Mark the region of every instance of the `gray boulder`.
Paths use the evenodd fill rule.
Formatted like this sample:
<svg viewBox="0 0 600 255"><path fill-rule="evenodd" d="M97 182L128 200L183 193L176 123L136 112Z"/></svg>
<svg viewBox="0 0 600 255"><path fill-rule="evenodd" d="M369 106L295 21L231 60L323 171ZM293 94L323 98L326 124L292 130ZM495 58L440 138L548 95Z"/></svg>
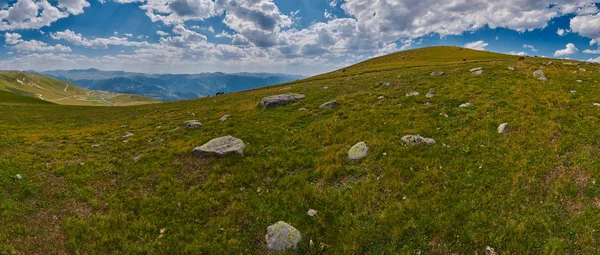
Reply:
<svg viewBox="0 0 600 255"><path fill-rule="evenodd" d="M348 151L348 156L349 160L359 160L367 156L368 152L369 149L367 144L364 142L360 142L356 144Z"/></svg>
<svg viewBox="0 0 600 255"><path fill-rule="evenodd" d="M472 73L472 74L479 75L483 74L484 71L482 70L478 70L473 72Z"/></svg>
<svg viewBox="0 0 600 255"><path fill-rule="evenodd" d="M466 103L464 103L459 106L459 108L468 108L472 106L472 104L468 102Z"/></svg>
<svg viewBox="0 0 600 255"><path fill-rule="evenodd" d="M134 134L130 132L126 132L122 137L122 138L126 138L134 136Z"/></svg>
<svg viewBox="0 0 600 255"><path fill-rule="evenodd" d="M502 134L503 133L508 133L509 131L509 125L508 123L504 123L500 125L499 125L498 129L498 133Z"/></svg>
<svg viewBox="0 0 600 255"><path fill-rule="evenodd" d="M197 120L190 120L182 123L182 127L183 126L187 129L198 129L202 127L202 124Z"/></svg>
<svg viewBox="0 0 600 255"><path fill-rule="evenodd" d="M431 76L441 76L445 74L446 73L442 72L438 71L439 72L433 72L432 71Z"/></svg>
<svg viewBox="0 0 600 255"><path fill-rule="evenodd" d="M405 144L410 145L431 145L436 143L436 141L434 139L430 138L426 138L419 135L407 135L401 138L401 139Z"/></svg>
<svg viewBox="0 0 600 255"><path fill-rule="evenodd" d="M431 91L427 93L426 96L428 98L432 98L437 95L438 95L438 92L434 91Z"/></svg>
<svg viewBox="0 0 600 255"><path fill-rule="evenodd" d="M237 154L244 156L243 151L246 145L242 140L231 136L223 136L225 137L216 138L211 140L207 143L201 146L194 148L193 153L199 156L224 156Z"/></svg>
<svg viewBox="0 0 600 255"><path fill-rule="evenodd" d="M483 69L480 67L476 68L474 68L469 70L469 72L473 73L474 72L480 71Z"/></svg>
<svg viewBox="0 0 600 255"><path fill-rule="evenodd" d="M300 232L295 228L289 224L283 221L280 221L272 225L267 228L266 242L269 249L275 251L284 251L290 249L294 249L300 241L302 237Z"/></svg>
<svg viewBox="0 0 600 255"><path fill-rule="evenodd" d="M339 102L338 104L337 100L334 100L327 102L319 106L320 109L324 109L333 108L339 106Z"/></svg>
<svg viewBox="0 0 600 255"><path fill-rule="evenodd" d="M588 71L584 68L580 68L579 71L584 72Z"/></svg>
<svg viewBox="0 0 600 255"><path fill-rule="evenodd" d="M418 92L410 92L405 95L408 97L418 96L421 94Z"/></svg>
<svg viewBox="0 0 600 255"><path fill-rule="evenodd" d="M583 80L577 80L578 83L583 83Z"/></svg>
<svg viewBox="0 0 600 255"><path fill-rule="evenodd" d="M225 115L220 118L220 122L223 122L229 119L230 117L230 115Z"/></svg>
<svg viewBox="0 0 600 255"><path fill-rule="evenodd" d="M381 100L385 99L385 97L384 96L380 96L376 99Z"/></svg>
<svg viewBox="0 0 600 255"><path fill-rule="evenodd" d="M261 108L273 108L289 104L305 98L305 95L293 93L288 93L290 94L284 94L271 96L263 98L260 104Z"/></svg>
<svg viewBox="0 0 600 255"><path fill-rule="evenodd" d="M546 81L549 79L547 79L543 70L538 70L533 73L534 78L535 77L539 79L538 80L542 81Z"/></svg>

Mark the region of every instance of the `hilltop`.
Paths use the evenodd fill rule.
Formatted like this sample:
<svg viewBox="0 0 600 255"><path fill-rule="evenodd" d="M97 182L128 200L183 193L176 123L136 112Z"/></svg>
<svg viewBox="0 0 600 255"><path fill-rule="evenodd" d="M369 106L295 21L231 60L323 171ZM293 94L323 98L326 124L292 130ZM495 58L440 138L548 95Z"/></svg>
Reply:
<svg viewBox="0 0 600 255"><path fill-rule="evenodd" d="M143 96L118 93L113 93L105 91L84 89L76 86L70 83L54 79L34 72L6 71L0 71L0 91L10 92L16 94L12 99L23 98L16 95L32 97L42 100L57 104L72 105L93 105L116 106L145 104L158 102L159 101ZM16 99L11 101L18 102ZM4 93L7 99L9 97Z"/></svg>
<svg viewBox="0 0 600 255"><path fill-rule="evenodd" d="M176 102L126 107L87 107L40 104L0 105L0 191L0 253L147 254L269 254L266 242L267 227L283 220L296 228L302 237L292 254L491 254L501 254L599 254L600 204L600 106L600 65L574 61L514 56L454 47L432 47L393 53L329 73L293 82L215 97ZM200 157L191 152L198 146L227 135L244 140L243 156ZM293 92L294 103L266 109L259 106L264 97ZM407 135L419 135L436 140L434 144L419 146L406 145L402 138ZM349 160L349 151L353 146L368 146L368 154L358 160ZM202 125L197 129L185 129L181 123L197 119ZM321 109L320 105L337 99L337 107ZM542 81L532 73L541 69L548 80ZM509 123L508 129L498 129L502 123Z"/></svg>
<svg viewBox="0 0 600 255"><path fill-rule="evenodd" d="M294 75L261 73L236 73L232 74L218 73L183 74L151 74L117 71L104 71L96 69L84 69L82 70L59 70L42 72L44 74L62 80L70 82L84 88L122 93L138 94L164 101L172 101L177 100L192 99L214 95L218 92L222 92L229 93L297 80L306 77Z"/></svg>

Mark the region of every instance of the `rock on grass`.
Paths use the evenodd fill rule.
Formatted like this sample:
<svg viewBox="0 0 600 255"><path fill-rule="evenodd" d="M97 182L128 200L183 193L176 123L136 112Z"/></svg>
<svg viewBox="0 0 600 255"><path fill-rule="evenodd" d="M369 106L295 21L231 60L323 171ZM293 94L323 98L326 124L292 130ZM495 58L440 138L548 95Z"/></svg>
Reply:
<svg viewBox="0 0 600 255"><path fill-rule="evenodd" d="M183 126L187 129L198 129L202 127L202 124L197 120L189 120L184 122L183 121L182 126Z"/></svg>
<svg viewBox="0 0 600 255"><path fill-rule="evenodd" d="M211 140L207 143L201 146L196 147L193 151L194 154L198 156L224 156L237 154L244 156L243 151L246 145L242 140L231 136L223 136L225 137L216 138Z"/></svg>
<svg viewBox="0 0 600 255"><path fill-rule="evenodd" d="M337 100L334 100L327 102L319 106L320 109L324 109L333 108L339 106L339 102L338 104Z"/></svg>
<svg viewBox="0 0 600 255"><path fill-rule="evenodd" d="M367 144L364 142L360 142L356 144L348 151L348 156L349 160L359 160L367 156L368 152L369 149Z"/></svg>
<svg viewBox="0 0 600 255"><path fill-rule="evenodd" d="M272 225L267 228L266 242L269 249L275 251L285 251L289 249L294 249L300 241L302 237L300 232L294 227L284 221L280 221Z"/></svg>
<svg viewBox="0 0 600 255"><path fill-rule="evenodd" d="M434 139L430 138L426 138L419 135L407 135L401 138L401 139L405 144L410 145L431 145L436 143L436 141Z"/></svg>
<svg viewBox="0 0 600 255"><path fill-rule="evenodd" d="M500 134L504 133L508 133L509 131L509 125L508 123L504 123L500 125L499 125L498 129L497 129Z"/></svg>
<svg viewBox="0 0 600 255"><path fill-rule="evenodd" d="M284 94L271 96L263 98L260 104L261 108L273 108L286 105L297 101L305 98L305 95L293 93L289 93L291 94Z"/></svg>

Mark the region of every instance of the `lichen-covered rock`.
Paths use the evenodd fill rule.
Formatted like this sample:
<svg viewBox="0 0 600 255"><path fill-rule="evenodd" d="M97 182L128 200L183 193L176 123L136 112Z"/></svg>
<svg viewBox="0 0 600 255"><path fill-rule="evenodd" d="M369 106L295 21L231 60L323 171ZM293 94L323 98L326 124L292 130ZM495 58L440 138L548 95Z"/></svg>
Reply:
<svg viewBox="0 0 600 255"><path fill-rule="evenodd" d="M211 140L207 143L201 146L196 147L193 151L194 154L200 156L224 156L236 154L243 155L243 151L246 145L242 140L231 136L223 136L225 137L216 138Z"/></svg>
<svg viewBox="0 0 600 255"><path fill-rule="evenodd" d="M546 81L549 79L547 79L543 70L538 70L533 73L534 78L535 77L539 79L538 80L542 81Z"/></svg>
<svg viewBox="0 0 600 255"><path fill-rule="evenodd" d="M267 228L266 242L269 249L275 251L284 251L290 249L294 249L300 241L302 237L300 232L295 228L289 224L283 221L280 221L272 225Z"/></svg>
<svg viewBox="0 0 600 255"><path fill-rule="evenodd" d="M317 211L313 209L309 209L307 213L307 215L308 215L312 217L313 217L317 215Z"/></svg>
<svg viewBox="0 0 600 255"><path fill-rule="evenodd" d="M479 75L483 74L484 71L482 70L478 70L473 72L472 73L472 74Z"/></svg>
<svg viewBox="0 0 600 255"><path fill-rule="evenodd" d="M421 94L418 92L410 92L405 95L408 97L418 96Z"/></svg>
<svg viewBox="0 0 600 255"><path fill-rule="evenodd" d="M337 100L334 100L327 102L319 106L320 109L324 109L333 108L339 106L339 102L338 104Z"/></svg>
<svg viewBox="0 0 600 255"><path fill-rule="evenodd" d="M198 129L202 127L202 124L197 120L189 120L184 122L183 121L182 126L183 126L187 129Z"/></svg>
<svg viewBox="0 0 600 255"><path fill-rule="evenodd" d="M224 122L230 118L230 115L225 115L220 118L220 122Z"/></svg>
<svg viewBox="0 0 600 255"><path fill-rule="evenodd" d="M273 108L289 104L305 98L305 95L293 93L288 93L290 94L284 94L271 96L263 98L260 104L261 108Z"/></svg>
<svg viewBox="0 0 600 255"><path fill-rule="evenodd" d="M348 151L348 158L351 160L359 160L367 156L368 152L369 149L367 144L364 142L360 142L356 144Z"/></svg>
<svg viewBox="0 0 600 255"><path fill-rule="evenodd" d="M500 134L504 133L508 133L509 131L509 125L508 123L504 123L500 125L499 125L498 129L497 129Z"/></svg>
<svg viewBox="0 0 600 255"><path fill-rule="evenodd" d="M442 72L438 71L439 72L433 72L432 71L431 76L441 76L445 74L446 73Z"/></svg>
<svg viewBox="0 0 600 255"><path fill-rule="evenodd" d="M426 96L428 98L432 98L437 95L438 95L438 92L434 91L431 91L427 93Z"/></svg>
<svg viewBox="0 0 600 255"><path fill-rule="evenodd" d="M122 137L122 138L126 138L134 136L134 134L130 132L126 132Z"/></svg>
<svg viewBox="0 0 600 255"><path fill-rule="evenodd" d="M405 144L410 145L431 145L436 143L436 141L434 139L430 138L426 138L419 135L407 135L401 138L401 139Z"/></svg>

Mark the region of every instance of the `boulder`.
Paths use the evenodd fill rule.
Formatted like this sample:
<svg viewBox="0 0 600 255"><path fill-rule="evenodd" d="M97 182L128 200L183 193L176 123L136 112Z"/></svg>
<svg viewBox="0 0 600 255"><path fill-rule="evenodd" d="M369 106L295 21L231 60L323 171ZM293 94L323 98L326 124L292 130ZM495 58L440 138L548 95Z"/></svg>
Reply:
<svg viewBox="0 0 600 255"><path fill-rule="evenodd" d="M320 109L324 109L333 108L339 106L339 102L338 104L337 100L334 100L327 102L319 106Z"/></svg>
<svg viewBox="0 0 600 255"><path fill-rule="evenodd" d="M434 91L431 91L427 93L426 96L428 98L432 98L437 95L438 95L438 92Z"/></svg>
<svg viewBox="0 0 600 255"><path fill-rule="evenodd" d="M579 71L584 72L588 71L584 68L580 68Z"/></svg>
<svg viewBox="0 0 600 255"><path fill-rule="evenodd" d="M220 118L220 122L223 122L229 119L230 117L230 115L225 115Z"/></svg>
<svg viewBox="0 0 600 255"><path fill-rule="evenodd" d="M538 70L533 73L534 78L535 77L539 79L537 80L543 81L547 81L547 79L543 70Z"/></svg>
<svg viewBox="0 0 600 255"><path fill-rule="evenodd" d="M260 104L261 108L273 108L289 104L305 98L305 95L293 93L288 93L290 94L283 94L271 96L263 98Z"/></svg>
<svg viewBox="0 0 600 255"><path fill-rule="evenodd" d="M189 120L184 122L183 121L182 126L183 126L187 129L198 129L202 127L202 124L197 120Z"/></svg>
<svg viewBox="0 0 600 255"><path fill-rule="evenodd" d="M130 132L126 132L122 137L122 138L126 138L134 136L134 134Z"/></svg>
<svg viewBox="0 0 600 255"><path fill-rule="evenodd" d="M364 142L360 142L356 144L348 151L348 156L349 160L359 160L367 156L368 152L369 149L367 144Z"/></svg>
<svg viewBox="0 0 600 255"><path fill-rule="evenodd" d="M436 141L434 139L430 138L426 138L419 135L407 135L401 138L401 139L405 144L410 145L431 145L436 143Z"/></svg>
<svg viewBox="0 0 600 255"><path fill-rule="evenodd" d="M438 71L437 72L433 72L432 71L431 76L441 76L445 74L446 73Z"/></svg>
<svg viewBox="0 0 600 255"><path fill-rule="evenodd" d="M242 140L231 136L223 136L225 137L216 138L211 140L205 144L201 146L194 148L193 153L199 156L224 156L237 154L244 156L243 151L246 145Z"/></svg>
<svg viewBox="0 0 600 255"><path fill-rule="evenodd" d="M385 99L385 97L384 96L380 96L376 99L381 100Z"/></svg>
<svg viewBox="0 0 600 255"><path fill-rule="evenodd" d="M408 97L418 96L421 94L418 92L410 92L405 95Z"/></svg>
<svg viewBox="0 0 600 255"><path fill-rule="evenodd" d="M508 67L508 70L513 71L516 69L513 67Z"/></svg>
<svg viewBox="0 0 600 255"><path fill-rule="evenodd" d="M504 123L500 125L499 125L498 129L497 129L500 134L504 133L508 133L509 131L509 125L508 123Z"/></svg>
<svg viewBox="0 0 600 255"><path fill-rule="evenodd" d="M467 102L468 103L464 103L459 106L459 108L468 108L472 106L472 104Z"/></svg>
<svg viewBox="0 0 600 255"><path fill-rule="evenodd" d="M269 249L275 251L285 251L289 249L295 249L297 245L300 241L302 237L300 232L295 228L289 224L283 221L280 221L272 225L267 228L266 242Z"/></svg>
<svg viewBox="0 0 600 255"><path fill-rule="evenodd" d="M480 71L483 69L480 67L476 68L474 68L469 70L469 72L473 73L474 72Z"/></svg>

